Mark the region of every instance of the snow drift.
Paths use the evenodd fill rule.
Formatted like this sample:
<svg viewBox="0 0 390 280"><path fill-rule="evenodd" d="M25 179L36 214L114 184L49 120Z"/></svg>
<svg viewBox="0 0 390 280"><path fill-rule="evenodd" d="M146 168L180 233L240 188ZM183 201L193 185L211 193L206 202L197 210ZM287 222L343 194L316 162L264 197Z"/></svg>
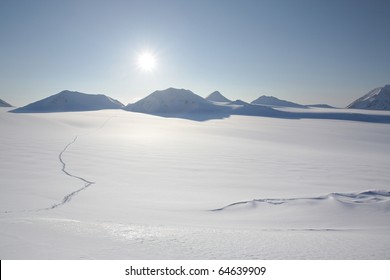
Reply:
<svg viewBox="0 0 390 280"><path fill-rule="evenodd" d="M57 112L80 111L92 111L106 109L118 109L124 106L118 101L107 96L102 94L89 94L73 91L64 90L64 91L46 98L17 109L10 111L16 113L38 113Z"/></svg>
<svg viewBox="0 0 390 280"><path fill-rule="evenodd" d="M386 85L383 87L381 87L373 89L363 96L359 98L346 107L348 108L360 109L381 110L390 110L390 85Z"/></svg>

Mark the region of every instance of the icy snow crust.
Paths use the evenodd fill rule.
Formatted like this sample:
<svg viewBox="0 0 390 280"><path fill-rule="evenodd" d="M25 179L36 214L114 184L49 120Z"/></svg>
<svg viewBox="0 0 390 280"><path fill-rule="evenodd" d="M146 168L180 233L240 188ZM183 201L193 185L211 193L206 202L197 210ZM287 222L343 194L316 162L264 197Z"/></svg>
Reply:
<svg viewBox="0 0 390 280"><path fill-rule="evenodd" d="M117 110L40 114L11 114L4 107L0 112L1 143L0 148L0 259L390 259L390 178L388 170L390 163L390 124L324 119L299 119L237 116L200 122L184 119L166 118ZM312 113L327 112L335 109L303 109ZM382 111L381 116L389 116L389 112Z"/></svg>

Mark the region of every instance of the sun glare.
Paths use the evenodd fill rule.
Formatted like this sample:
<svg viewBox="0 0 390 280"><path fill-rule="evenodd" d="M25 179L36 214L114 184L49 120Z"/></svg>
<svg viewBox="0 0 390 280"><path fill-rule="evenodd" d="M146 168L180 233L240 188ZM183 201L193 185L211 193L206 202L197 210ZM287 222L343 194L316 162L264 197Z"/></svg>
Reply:
<svg viewBox="0 0 390 280"><path fill-rule="evenodd" d="M148 72L153 70L156 66L156 58L154 54L146 51L139 54L138 59L138 65L141 70L146 71Z"/></svg>

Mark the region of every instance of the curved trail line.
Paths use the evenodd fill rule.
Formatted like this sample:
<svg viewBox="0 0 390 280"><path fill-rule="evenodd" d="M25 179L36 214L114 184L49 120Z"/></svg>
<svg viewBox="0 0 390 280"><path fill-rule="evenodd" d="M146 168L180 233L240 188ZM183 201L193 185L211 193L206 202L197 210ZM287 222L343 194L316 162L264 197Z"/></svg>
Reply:
<svg viewBox="0 0 390 280"><path fill-rule="evenodd" d="M63 197L62 202L56 203L49 207L35 209L9 210L2 212L4 214L18 213L31 212L36 212L55 209L56 208L70 202L73 197L90 186L95 183L84 178L71 173L66 169L67 165L63 158L64 153L68 150L68 148L76 142L79 136L76 136L73 140L66 145L63 150L59 153L58 158L62 166L61 171L67 175L67 176L72 177L81 181L84 183L84 186L70 193ZM81 135L87 135L95 132L101 129L106 126L106 124L116 115L113 115L106 119L100 126L93 130Z"/></svg>
<svg viewBox="0 0 390 280"><path fill-rule="evenodd" d="M66 164L63 159L63 155L71 145L75 143L78 137L77 135L71 142L67 144L63 150L60 153L58 157L62 165L62 172L66 174L67 176L72 177L81 181L85 184L84 185L83 187L65 196L62 201L51 206L43 209L41 210L48 210L53 209L65 204L66 203L70 202L73 197L74 196L80 192L84 190L91 185L95 183L82 177L74 175L66 170Z"/></svg>

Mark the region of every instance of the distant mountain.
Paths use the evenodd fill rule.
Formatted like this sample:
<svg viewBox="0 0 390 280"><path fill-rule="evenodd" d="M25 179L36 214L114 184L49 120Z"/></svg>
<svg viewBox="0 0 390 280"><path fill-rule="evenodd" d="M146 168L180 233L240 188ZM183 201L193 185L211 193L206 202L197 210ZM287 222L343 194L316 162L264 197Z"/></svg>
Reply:
<svg viewBox="0 0 390 280"><path fill-rule="evenodd" d="M226 102L215 102L209 101L197 95L189 90L182 89L168 88L169 89L156 91L144 98L133 104L129 104L121 109L129 111L171 118L180 118L198 121L204 121L214 119L220 119L229 117L233 115L266 117L296 119L330 119L384 123L390 123L390 116L382 115L374 115L343 112L314 112L311 110L303 110L294 112L278 110L273 109L272 106L265 106L254 104L249 104L241 100Z"/></svg>
<svg viewBox="0 0 390 280"><path fill-rule="evenodd" d="M311 105L306 105L304 106L309 107L324 108L330 108L328 109L332 108L336 108L327 104L309 104Z"/></svg>
<svg viewBox="0 0 390 280"><path fill-rule="evenodd" d="M11 111L11 112L20 113L63 112L74 111L90 111L106 109L117 109L123 107L124 105L118 101L109 97L105 95L99 94L88 94L72 91L65 90L57 94L51 96L17 109Z"/></svg>
<svg viewBox="0 0 390 280"><path fill-rule="evenodd" d="M12 107L12 105L10 105L10 104L6 102L1 99L0 100L0 107Z"/></svg>
<svg viewBox="0 0 390 280"><path fill-rule="evenodd" d="M214 92L210 94L210 95L205 98L206 100L216 102L230 102L232 101L228 99L224 96L218 91L214 91Z"/></svg>
<svg viewBox="0 0 390 280"><path fill-rule="evenodd" d="M348 108L359 109L382 110L390 110L390 85L386 85L383 87L375 88L360 98L359 98L346 107Z"/></svg>
<svg viewBox="0 0 390 280"><path fill-rule="evenodd" d="M168 89L155 92L133 104L130 104L123 108L124 110L149 114L167 117L174 117L183 118L201 121L210 119L223 118L233 115L269 116L281 113L271 108L262 106L249 104L240 100L218 103L209 101L197 95L190 90L170 88Z"/></svg>
<svg viewBox="0 0 390 280"><path fill-rule="evenodd" d="M220 107L197 95L190 90L171 88L167 88L169 89L156 91L135 103L127 105L122 109L130 111L152 114L166 114L170 115L175 114L214 113L219 111Z"/></svg>
<svg viewBox="0 0 390 280"><path fill-rule="evenodd" d="M307 106L291 102L284 100L282 100L272 96L266 96L264 95L251 102L251 104L261 105L265 106L276 107L284 107L303 108L308 108Z"/></svg>

